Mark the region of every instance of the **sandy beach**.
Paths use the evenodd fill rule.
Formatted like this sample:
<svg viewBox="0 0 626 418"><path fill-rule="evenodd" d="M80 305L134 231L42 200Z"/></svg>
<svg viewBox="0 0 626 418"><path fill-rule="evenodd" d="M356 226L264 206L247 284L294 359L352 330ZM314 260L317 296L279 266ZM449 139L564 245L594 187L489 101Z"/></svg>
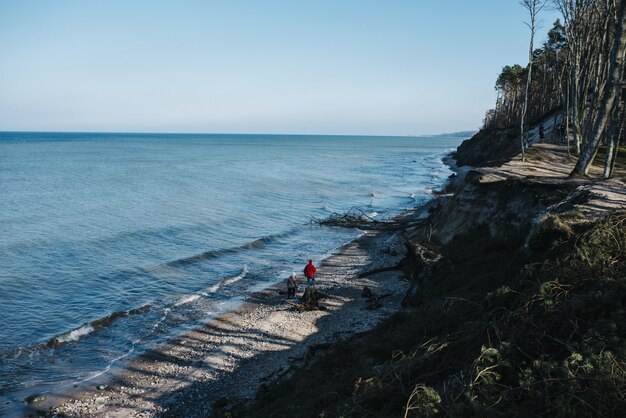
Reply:
<svg viewBox="0 0 626 418"><path fill-rule="evenodd" d="M343 247L318 266L316 289L328 297L321 300L319 310L300 312L295 308L305 288L304 276L299 276L299 288L295 299L286 299L286 284L279 284L250 295L241 306L210 321L205 326L175 339L130 361L125 367L110 372L60 397L52 397L30 406L25 415L38 416L101 417L206 416L214 406L223 406L252 399L259 387L287 374L295 367L303 366L330 344L368 330L399 309L408 286L399 269L358 278L360 273L398 264L406 252L399 231L370 231ZM426 215L428 204L401 215L403 220L418 219ZM364 285L380 298L378 305L373 307L362 295Z"/></svg>

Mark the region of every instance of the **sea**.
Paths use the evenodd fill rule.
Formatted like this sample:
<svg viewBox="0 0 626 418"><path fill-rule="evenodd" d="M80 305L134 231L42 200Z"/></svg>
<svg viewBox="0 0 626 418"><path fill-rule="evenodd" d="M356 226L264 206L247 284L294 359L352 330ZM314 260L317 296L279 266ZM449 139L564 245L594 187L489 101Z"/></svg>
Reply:
<svg viewBox="0 0 626 418"><path fill-rule="evenodd" d="M457 137L407 137L194 134L58 133L0 132L0 415L6 415L33 393L44 394L92 381L148 350L239 304L248 294L284 280L292 271L300 273L309 258L316 264L364 232L357 229L322 227L313 221L358 208L376 219L387 219L429 200L432 190L441 187L451 172L441 160L462 141Z"/></svg>

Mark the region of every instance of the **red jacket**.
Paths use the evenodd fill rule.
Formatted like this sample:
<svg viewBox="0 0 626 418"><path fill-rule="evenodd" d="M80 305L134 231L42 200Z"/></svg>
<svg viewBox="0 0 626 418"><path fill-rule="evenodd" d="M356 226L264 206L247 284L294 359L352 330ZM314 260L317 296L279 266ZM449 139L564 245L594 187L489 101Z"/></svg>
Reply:
<svg viewBox="0 0 626 418"><path fill-rule="evenodd" d="M311 277L315 275L316 271L316 267L313 265L312 261L309 261L309 264L306 265L304 269L304 272L305 276Z"/></svg>

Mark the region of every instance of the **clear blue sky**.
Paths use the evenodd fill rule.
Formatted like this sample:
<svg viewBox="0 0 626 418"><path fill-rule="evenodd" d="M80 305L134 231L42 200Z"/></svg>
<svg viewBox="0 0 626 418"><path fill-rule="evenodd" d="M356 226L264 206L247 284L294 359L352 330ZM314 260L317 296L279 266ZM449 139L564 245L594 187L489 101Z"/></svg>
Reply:
<svg viewBox="0 0 626 418"><path fill-rule="evenodd" d="M0 0L0 130L345 134L388 135L427 134L479 128L486 109L494 106L494 82L504 64L527 63L529 30L523 23L528 18L517 0L437 0L271 0L175 1ZM557 14L545 12L538 36L541 43Z"/></svg>

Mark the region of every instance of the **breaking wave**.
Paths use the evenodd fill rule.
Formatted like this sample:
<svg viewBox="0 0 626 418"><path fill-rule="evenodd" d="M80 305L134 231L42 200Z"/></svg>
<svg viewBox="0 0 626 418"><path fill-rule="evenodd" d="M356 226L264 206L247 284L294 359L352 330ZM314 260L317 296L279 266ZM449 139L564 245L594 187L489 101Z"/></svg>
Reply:
<svg viewBox="0 0 626 418"><path fill-rule="evenodd" d="M57 337L53 340L55 346L56 345L76 341L94 331L94 327L89 324L86 324L65 334L61 335Z"/></svg>
<svg viewBox="0 0 626 418"><path fill-rule="evenodd" d="M232 284L244 278L248 272L248 268L245 264L237 275L231 277L227 277L221 280L217 283L209 288L208 289L209 292L214 293L216 292L223 286Z"/></svg>

